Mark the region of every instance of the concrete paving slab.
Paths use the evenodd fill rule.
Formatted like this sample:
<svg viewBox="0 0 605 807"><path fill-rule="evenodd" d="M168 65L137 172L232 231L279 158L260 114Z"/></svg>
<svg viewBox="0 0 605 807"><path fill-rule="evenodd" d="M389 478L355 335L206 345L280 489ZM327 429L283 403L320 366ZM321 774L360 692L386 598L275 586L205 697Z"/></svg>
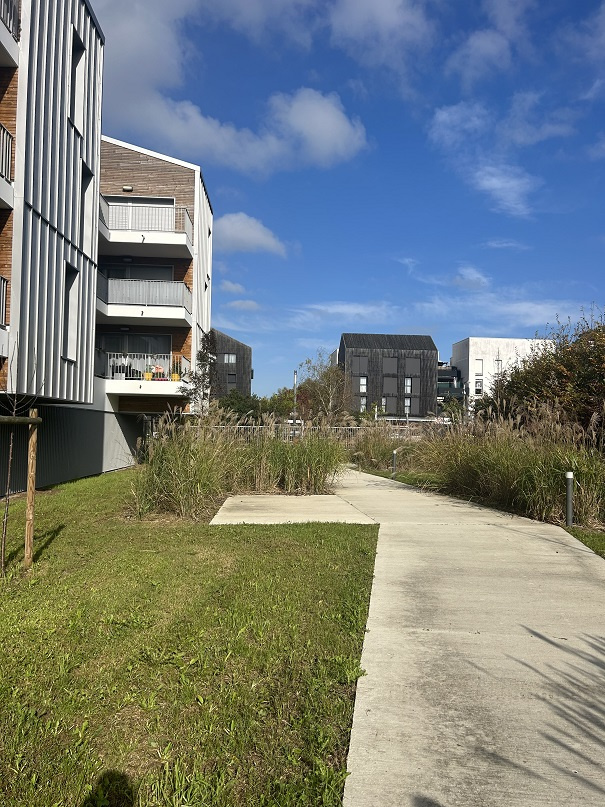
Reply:
<svg viewBox="0 0 605 807"><path fill-rule="evenodd" d="M303 523L314 522L369 524L377 523L372 518L361 511L352 504L346 502L338 496L322 495L308 496L261 495L231 496L223 505L210 523L214 525L219 524L239 524L243 523L256 524Z"/></svg>

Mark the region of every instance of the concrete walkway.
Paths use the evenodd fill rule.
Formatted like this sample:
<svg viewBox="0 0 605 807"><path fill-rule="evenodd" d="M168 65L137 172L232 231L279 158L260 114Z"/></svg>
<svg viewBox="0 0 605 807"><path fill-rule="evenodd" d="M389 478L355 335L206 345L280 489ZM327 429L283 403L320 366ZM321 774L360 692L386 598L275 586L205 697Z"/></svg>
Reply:
<svg viewBox="0 0 605 807"><path fill-rule="evenodd" d="M286 497L240 497L236 520L268 524L267 517L291 521L331 521L364 519L380 523L375 572L361 666L367 673L358 683L344 800L345 807L494 807L553 805L571 807L603 807L605 797L605 562L561 529L413 489L369 475L348 471L332 497L310 497L296 514L292 503L305 500ZM314 518L312 498L324 502ZM247 498L254 499L254 507L246 510Z"/></svg>

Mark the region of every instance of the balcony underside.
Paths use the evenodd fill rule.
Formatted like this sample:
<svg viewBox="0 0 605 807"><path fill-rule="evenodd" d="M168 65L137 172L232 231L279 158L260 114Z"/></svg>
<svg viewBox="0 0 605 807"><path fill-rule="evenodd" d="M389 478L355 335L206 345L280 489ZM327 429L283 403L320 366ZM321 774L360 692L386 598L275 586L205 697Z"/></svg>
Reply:
<svg viewBox="0 0 605 807"><path fill-rule="evenodd" d="M185 233L177 232L120 230L110 230L100 222L99 229L99 255L118 256L126 255L143 258L166 257L189 259L193 258L193 248Z"/></svg>
<svg viewBox="0 0 605 807"><path fill-rule="evenodd" d="M0 67L18 67L19 61L19 46L4 23L0 21Z"/></svg>
<svg viewBox="0 0 605 807"><path fill-rule="evenodd" d="M12 183L8 182L4 177L0 176L0 208L7 209L14 209L14 192Z"/></svg>
<svg viewBox="0 0 605 807"><path fill-rule="evenodd" d="M155 325L171 327L191 327L192 322L191 315L185 307L173 306L166 306L114 304L107 304L97 298L97 324L115 324L132 326L143 325Z"/></svg>

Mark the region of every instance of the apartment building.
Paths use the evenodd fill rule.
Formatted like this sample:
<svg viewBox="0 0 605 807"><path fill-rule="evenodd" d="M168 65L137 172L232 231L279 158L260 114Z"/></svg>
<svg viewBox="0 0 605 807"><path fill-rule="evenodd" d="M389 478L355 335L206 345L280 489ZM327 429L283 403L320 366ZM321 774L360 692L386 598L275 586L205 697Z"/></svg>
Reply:
<svg viewBox="0 0 605 807"><path fill-rule="evenodd" d="M351 389L352 409L362 412L371 411L376 407L386 416L395 417L416 416L420 418L437 411L437 349L431 337L422 335L342 333L336 360L344 371Z"/></svg>
<svg viewBox="0 0 605 807"><path fill-rule="evenodd" d="M34 402L43 421L39 430L37 483L40 487L129 465L143 428L142 416L185 406L179 388L210 322L212 239L212 209L199 167L100 135L104 37L89 0L0 0L0 408L5 412L18 403L22 414ZM12 488L24 489L26 428L16 428ZM8 428L0 425L0 487L5 482Z"/></svg>
<svg viewBox="0 0 605 807"><path fill-rule="evenodd" d="M210 329L212 270L212 209L200 167L104 136L101 143L101 186L95 348L95 381L99 399L112 412L153 414L184 408L185 402L179 392L183 377L190 369L200 345L202 334Z"/></svg>
<svg viewBox="0 0 605 807"><path fill-rule="evenodd" d="M451 362L459 370L462 384L468 401L486 394L491 394L495 382L500 374L530 355L533 350L544 345L546 340L521 338L481 337L468 337L453 344Z"/></svg>
<svg viewBox="0 0 605 807"><path fill-rule="evenodd" d="M220 331L212 329L216 354L214 389L211 393L212 398L220 398L226 396L234 389L248 398L251 394L251 382L253 378L252 359L252 351L251 347Z"/></svg>

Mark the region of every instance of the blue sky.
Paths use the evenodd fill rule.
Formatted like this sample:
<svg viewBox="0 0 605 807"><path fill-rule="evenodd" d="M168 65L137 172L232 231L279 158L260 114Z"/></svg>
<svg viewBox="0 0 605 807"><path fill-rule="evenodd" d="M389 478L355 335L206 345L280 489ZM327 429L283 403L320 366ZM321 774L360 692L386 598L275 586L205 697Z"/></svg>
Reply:
<svg viewBox="0 0 605 807"><path fill-rule="evenodd" d="M254 392L263 395L292 384L293 371L319 348L334 349L342 332L427 333L434 338L442 359L449 360L452 342L473 335L521 337L544 334L547 325L603 305L605 130L605 2L590 0L471 0L454 3L443 0L171 0L92 0L106 37L103 129L106 134L201 164L215 212L212 324L253 347Z"/></svg>

